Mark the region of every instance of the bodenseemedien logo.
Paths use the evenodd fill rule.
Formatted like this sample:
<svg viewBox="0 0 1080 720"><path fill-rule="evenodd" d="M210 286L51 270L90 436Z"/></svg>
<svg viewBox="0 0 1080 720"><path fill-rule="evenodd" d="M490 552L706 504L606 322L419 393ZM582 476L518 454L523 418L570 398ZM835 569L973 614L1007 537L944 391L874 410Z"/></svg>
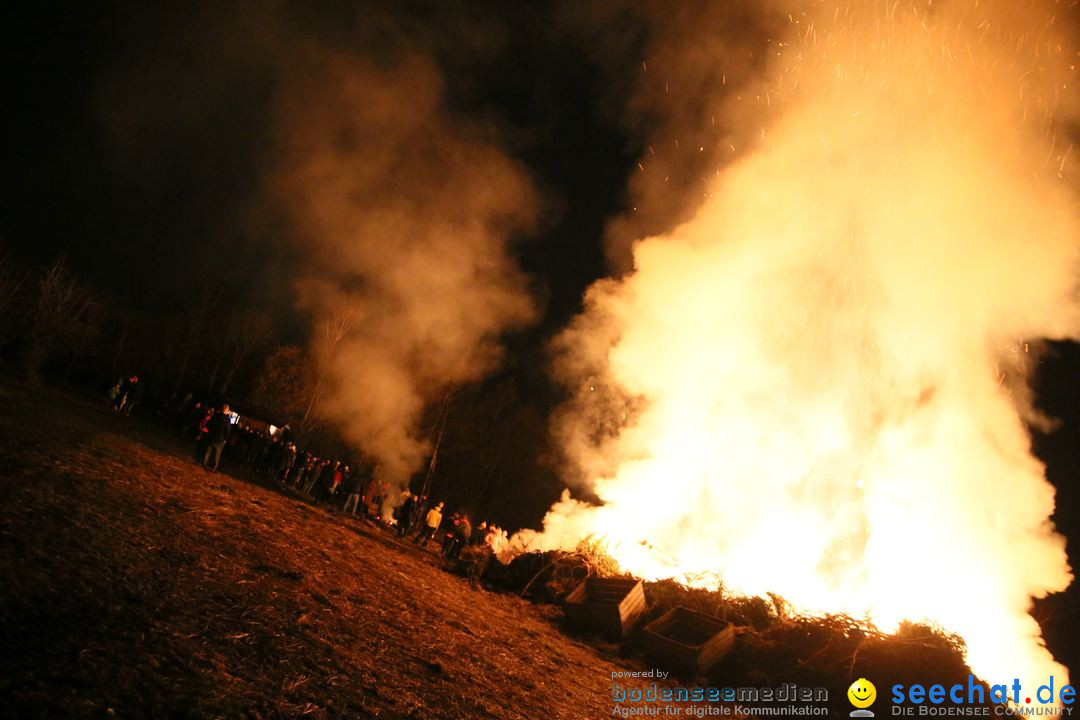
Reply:
<svg viewBox="0 0 1080 720"><path fill-rule="evenodd" d="M876 688L871 682L864 678L860 678L852 683L847 692L849 701L856 709L849 713L850 717L874 717L874 713L868 709L874 702L876 698Z"/></svg>

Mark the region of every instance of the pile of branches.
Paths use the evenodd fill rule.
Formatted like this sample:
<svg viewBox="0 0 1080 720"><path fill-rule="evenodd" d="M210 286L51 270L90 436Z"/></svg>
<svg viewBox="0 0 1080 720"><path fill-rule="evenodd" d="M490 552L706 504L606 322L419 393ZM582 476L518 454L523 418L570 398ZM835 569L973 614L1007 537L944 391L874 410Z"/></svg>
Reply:
<svg viewBox="0 0 1080 720"><path fill-rule="evenodd" d="M455 573L467 578L473 585L478 584L488 571L490 565L499 563L493 561L493 551L486 545L475 545L463 548L458 556L453 569Z"/></svg>
<svg viewBox="0 0 1080 720"><path fill-rule="evenodd" d="M689 587L672 578L658 581L645 583L644 588L649 607L646 622L657 618L676 606L681 606L726 620L736 626L744 626L759 630L767 628L776 621L790 616L790 610L780 597L772 594L765 598L755 596L727 595L722 586L715 590Z"/></svg>
<svg viewBox="0 0 1080 720"><path fill-rule="evenodd" d="M537 603L557 603L587 577L625 577L603 543L593 538L587 538L570 551L524 552L507 565L497 562L489 562L483 577L484 583L494 590L513 593Z"/></svg>
<svg viewBox="0 0 1080 720"><path fill-rule="evenodd" d="M692 588L672 578L643 584L649 608L645 624L679 605L726 620L736 627L737 642L733 651L709 672L708 682L715 686L773 687L792 682L805 687L828 687L831 707L838 713L850 711L846 698L835 689L847 687L855 677L888 678L891 683L930 685L964 683L971 672L964 659L965 647L962 639L933 626L905 623L893 634L882 633L867 622L841 614L818 616L797 615L780 596L750 597L726 593L721 582L714 580L715 589ZM507 565L484 558L483 582L493 590L515 593L536 603L558 603L587 577L626 577L601 541L590 538L572 550L524 553ZM468 575L470 564L464 555L458 571ZM629 653L641 650L627 647Z"/></svg>
<svg viewBox="0 0 1080 720"><path fill-rule="evenodd" d="M882 633L863 621L845 615L828 615L820 617L800 616L776 619L763 630L742 629L732 652L709 672L709 682L727 686L772 687L791 682L806 687L823 687L829 689L829 706L838 713L846 713L851 709L842 693L834 692L862 676L870 679L887 678L889 683L934 685L965 684L971 671L964 659L965 645L960 637L928 625L905 623L893 634ZM879 683L879 694L885 690Z"/></svg>

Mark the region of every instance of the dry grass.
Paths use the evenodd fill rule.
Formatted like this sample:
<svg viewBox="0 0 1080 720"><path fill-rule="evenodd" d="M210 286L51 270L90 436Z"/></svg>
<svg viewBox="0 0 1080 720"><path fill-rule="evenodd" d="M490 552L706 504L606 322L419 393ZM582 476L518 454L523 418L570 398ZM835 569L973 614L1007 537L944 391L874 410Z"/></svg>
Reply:
<svg viewBox="0 0 1080 720"><path fill-rule="evenodd" d="M0 703L9 717L172 717L586 718L610 715L610 672L620 668L557 630L557 613L509 595L490 593L442 570L437 558L370 525L332 515L282 491L199 468L187 458L187 447L99 407L48 394L30 397L20 389L0 384L0 577L4 588L0 595Z"/></svg>

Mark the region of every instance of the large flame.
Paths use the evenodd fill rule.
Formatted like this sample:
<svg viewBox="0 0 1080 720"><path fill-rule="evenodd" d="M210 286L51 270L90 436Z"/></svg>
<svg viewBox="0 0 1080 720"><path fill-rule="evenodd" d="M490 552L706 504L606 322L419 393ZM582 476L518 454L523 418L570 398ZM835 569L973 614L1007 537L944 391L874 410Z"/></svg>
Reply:
<svg viewBox="0 0 1080 720"><path fill-rule="evenodd" d="M1048 652L1029 610L1033 598L1064 589L1072 579L1062 540L1050 523L1055 496L1031 450L1025 421L1032 419L1024 375L1032 358L1026 340L1073 335L1076 329L1077 212L1066 181L1068 151L1053 128L1071 92L1072 53L1037 3L816 3L812 12L791 17L793 37L776 47L773 81L758 99L772 113L756 147L713 179L696 217L667 236L646 239L635 245L633 274L592 287L585 312L563 338L563 366L581 389L561 421L567 448L602 504L593 506L565 497L548 513L543 534L515 537L519 547L569 547L588 535L603 537L623 568L645 578L676 577L747 593L776 592L802 611L845 611L888 629L904 619L932 621L965 638L972 670L990 682L1064 682L1067 672Z"/></svg>

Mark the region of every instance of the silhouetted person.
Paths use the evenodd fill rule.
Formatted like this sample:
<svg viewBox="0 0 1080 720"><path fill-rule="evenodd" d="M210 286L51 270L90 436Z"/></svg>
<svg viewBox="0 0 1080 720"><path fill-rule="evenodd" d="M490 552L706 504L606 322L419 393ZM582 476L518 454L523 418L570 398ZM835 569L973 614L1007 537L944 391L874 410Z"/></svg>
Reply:
<svg viewBox="0 0 1080 720"><path fill-rule="evenodd" d="M407 489L405 492L406 497L398 512L398 520L397 533L399 537L404 537L411 527L416 506L416 498Z"/></svg>
<svg viewBox="0 0 1080 720"><path fill-rule="evenodd" d="M460 521L459 513L454 512L444 523L445 526L442 531L442 547L441 552L444 557L448 556L453 545L455 535L454 534L455 529Z"/></svg>
<svg viewBox="0 0 1080 720"><path fill-rule="evenodd" d="M196 438L199 431L199 424L203 419L206 414L201 402L195 402L193 406L185 415L180 424L180 434L188 439Z"/></svg>
<svg viewBox="0 0 1080 720"><path fill-rule="evenodd" d="M316 501L329 500L332 496L334 475L337 469L336 461L332 463L328 460L323 463L321 471L318 476L317 484L315 488L315 497Z"/></svg>
<svg viewBox="0 0 1080 720"><path fill-rule="evenodd" d="M450 529L451 535L450 543L449 547L446 551L445 556L448 560L456 560L472 534L472 530L470 522L466 515L462 515L453 525Z"/></svg>
<svg viewBox="0 0 1080 720"><path fill-rule="evenodd" d="M485 536L487 532L487 525L486 521L481 521L472 531L468 544L471 546L478 546L483 544Z"/></svg>
<svg viewBox="0 0 1080 720"><path fill-rule="evenodd" d="M119 378L116 382L110 389L107 394L107 406L114 409L120 401L124 380L123 378Z"/></svg>
<svg viewBox="0 0 1080 720"><path fill-rule="evenodd" d="M310 453L306 451L299 451L292 471L290 475L290 481L293 486L300 490L302 490L306 475L308 463L310 462Z"/></svg>
<svg viewBox="0 0 1080 720"><path fill-rule="evenodd" d="M329 461L321 461L317 456L313 456L307 468L305 483L303 487L303 492L310 496L312 495L320 475Z"/></svg>
<svg viewBox="0 0 1080 720"><path fill-rule="evenodd" d="M349 467L345 466L343 474L342 485L348 494L343 509L346 514L350 513L355 517L359 508L362 493L363 479L359 472L354 474L350 472Z"/></svg>
<svg viewBox="0 0 1080 720"><path fill-rule="evenodd" d="M120 387L114 398L112 407L116 412L121 412L126 401L128 394L132 387L134 382L137 382L137 377L133 375L129 377L121 378L119 382Z"/></svg>
<svg viewBox="0 0 1080 720"><path fill-rule="evenodd" d="M206 444L201 462L204 467L209 465L212 457L212 469L216 471L219 466L222 452L231 432L229 407L227 403L222 405L222 410L211 417L207 422L205 436Z"/></svg>
<svg viewBox="0 0 1080 720"><path fill-rule="evenodd" d="M196 450L195 454L197 462L201 462L204 453L208 445L208 424L217 412L216 408L208 406L202 410L202 414L196 423L194 430L195 434L194 439L196 446Z"/></svg>
<svg viewBox="0 0 1080 720"><path fill-rule="evenodd" d="M281 456L278 468L275 474L278 480L283 484L287 482L289 475L297 461L297 451L296 446L292 443L283 443L282 444Z"/></svg>
<svg viewBox="0 0 1080 720"><path fill-rule="evenodd" d="M342 486L345 475L345 467L344 469L339 461L335 461L333 465L333 470L331 474L330 486L328 496L330 500L338 493Z"/></svg>
<svg viewBox="0 0 1080 720"><path fill-rule="evenodd" d="M141 400L143 385L137 375L132 375L129 381L128 387L123 399L121 410L125 415L130 416L135 407Z"/></svg>

